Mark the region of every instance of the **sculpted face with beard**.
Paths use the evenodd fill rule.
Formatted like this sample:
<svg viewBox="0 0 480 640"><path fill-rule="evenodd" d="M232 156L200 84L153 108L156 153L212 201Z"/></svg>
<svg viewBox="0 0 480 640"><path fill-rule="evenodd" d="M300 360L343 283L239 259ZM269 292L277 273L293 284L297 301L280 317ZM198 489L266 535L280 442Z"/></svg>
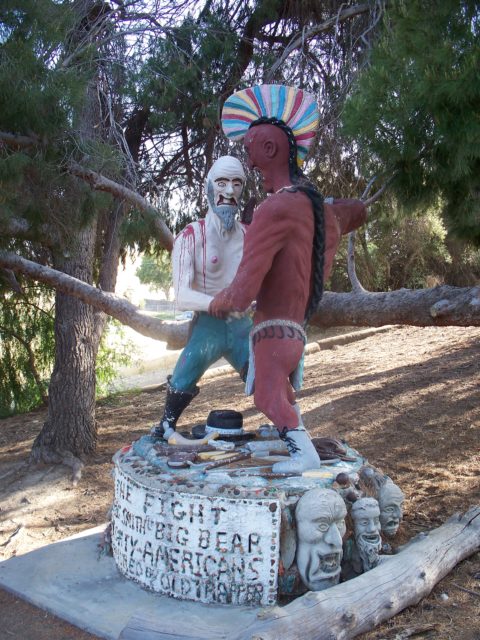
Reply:
<svg viewBox="0 0 480 640"><path fill-rule="evenodd" d="M338 583L340 577L342 554L342 539L346 532L345 519L347 513L345 503L338 493L330 489L312 489L303 495L297 504L296 511L297 533L297 544L296 563L303 582L311 591L318 591L323 590Z"/></svg>
<svg viewBox="0 0 480 640"><path fill-rule="evenodd" d="M378 564L380 551L382 544L380 533L381 528L380 521L380 510L378 502L373 498L361 498L354 503L352 507L351 514L354 526L357 559L361 564L361 568L356 566L357 572L367 571L373 568Z"/></svg>
<svg viewBox="0 0 480 640"><path fill-rule="evenodd" d="M243 188L243 181L236 166L231 164L224 158L222 163L213 166L207 178L207 196L209 207L220 219L226 231L231 231L233 226L238 209L239 203Z"/></svg>

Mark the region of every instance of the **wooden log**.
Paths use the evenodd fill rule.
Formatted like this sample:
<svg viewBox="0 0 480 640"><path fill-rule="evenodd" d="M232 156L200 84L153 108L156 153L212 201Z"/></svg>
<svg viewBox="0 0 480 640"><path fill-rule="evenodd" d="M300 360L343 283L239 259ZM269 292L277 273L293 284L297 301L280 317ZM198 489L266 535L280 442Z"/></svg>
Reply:
<svg viewBox="0 0 480 640"><path fill-rule="evenodd" d="M417 536L396 555L387 557L384 562L374 569L356 578L321 592L309 592L288 605L267 610L259 615L257 620L239 634L230 636L231 640L295 640L299 638L307 640L347 640L370 630L407 607L416 604L432 590L434 586L462 560L480 549L480 505L471 509L463 516L457 515L440 527L427 534Z"/></svg>
<svg viewBox="0 0 480 640"><path fill-rule="evenodd" d="M105 292L82 281L72 277L64 273L21 257L13 253L0 251L0 265L25 274L34 279L46 283L67 294L71 295L119 320L123 324L128 325L141 334L154 339L166 341L169 349L179 349L186 344L189 332L190 321L167 321L143 314L131 303L126 299L109 292Z"/></svg>

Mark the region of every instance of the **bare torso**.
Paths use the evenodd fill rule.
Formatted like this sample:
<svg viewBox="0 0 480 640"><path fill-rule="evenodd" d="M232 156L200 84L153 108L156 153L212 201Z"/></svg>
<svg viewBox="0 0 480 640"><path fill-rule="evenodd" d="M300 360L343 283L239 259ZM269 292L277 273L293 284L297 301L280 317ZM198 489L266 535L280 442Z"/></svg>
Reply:
<svg viewBox="0 0 480 640"><path fill-rule="evenodd" d="M215 297L215 307L228 311L244 311L254 299L258 302L254 323L258 323L270 319L290 319L302 325L311 288L312 256L314 229L313 208L309 199L304 193L283 191L268 197L256 210L253 219L246 233L243 257L234 280L228 287ZM328 278L332 267L334 256L342 235L356 228L366 220L366 209L360 200L336 200L324 206L325 230L324 279Z"/></svg>
<svg viewBox="0 0 480 640"><path fill-rule="evenodd" d="M271 319L287 319L302 324L309 296L312 265L312 253L314 226L312 206L309 199L302 193L283 192L269 197L258 209L254 217L258 216L260 224L260 217L270 218L269 224L275 226L279 238L278 249L273 256L268 252L263 253L255 251L255 227L251 228L253 246L251 250L253 263L260 269L267 262L271 262L271 266L264 278L257 295L255 324Z"/></svg>
<svg viewBox="0 0 480 640"><path fill-rule="evenodd" d="M190 224L178 235L175 241L173 253L173 276L177 305L179 309L202 311L207 311L209 303L218 292L230 284L234 277L242 256L245 228L241 223L235 222L233 228L226 232L216 214L209 212L204 220L197 221Z"/></svg>

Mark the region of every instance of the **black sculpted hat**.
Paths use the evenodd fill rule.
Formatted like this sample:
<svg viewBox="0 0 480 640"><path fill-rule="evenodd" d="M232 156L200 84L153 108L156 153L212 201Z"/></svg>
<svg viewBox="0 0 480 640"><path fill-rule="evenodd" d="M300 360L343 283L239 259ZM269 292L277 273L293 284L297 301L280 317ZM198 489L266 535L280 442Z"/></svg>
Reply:
<svg viewBox="0 0 480 640"><path fill-rule="evenodd" d="M202 438L213 432L219 433L219 438L223 440L239 441L243 440L250 439L251 435L243 432L243 415L239 412L227 409L222 409L218 410L212 410L208 415L206 425L197 425L191 430L195 438Z"/></svg>

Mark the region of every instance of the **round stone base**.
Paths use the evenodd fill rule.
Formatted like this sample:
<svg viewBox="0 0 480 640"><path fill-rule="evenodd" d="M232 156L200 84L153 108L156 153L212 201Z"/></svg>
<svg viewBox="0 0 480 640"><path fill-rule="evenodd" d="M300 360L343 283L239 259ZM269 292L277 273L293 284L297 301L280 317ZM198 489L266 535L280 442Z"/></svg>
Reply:
<svg viewBox="0 0 480 640"><path fill-rule="evenodd" d="M294 476L275 476L270 470L284 444L277 438L263 438L258 434L254 441L236 447L237 461L226 464L210 445L196 450L204 456L199 461L191 463L192 454L185 453L185 459L190 459L190 465L185 468L171 468L182 457L185 448L159 444L147 435L114 455L115 494L112 517L112 544L115 561L122 574L150 590L178 598L203 602L238 605L274 605L282 595L297 595L307 589L299 577L294 563L296 543L295 522L295 504L308 490L332 487L345 492L358 481L358 471L366 461L355 451L345 444L346 460L325 460L320 470Z"/></svg>

